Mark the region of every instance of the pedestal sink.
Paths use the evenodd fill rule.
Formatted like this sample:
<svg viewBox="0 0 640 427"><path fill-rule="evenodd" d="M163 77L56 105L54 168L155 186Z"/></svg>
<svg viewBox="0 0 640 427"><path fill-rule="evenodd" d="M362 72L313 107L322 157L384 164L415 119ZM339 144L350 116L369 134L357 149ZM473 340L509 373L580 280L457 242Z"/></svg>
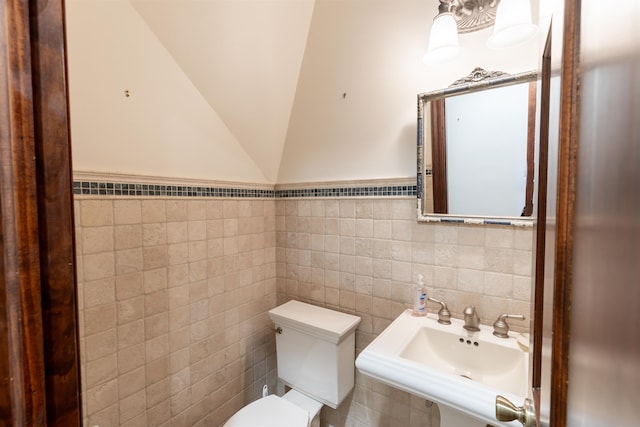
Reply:
<svg viewBox="0 0 640 427"><path fill-rule="evenodd" d="M438 403L441 415L441 427L484 427L488 424L494 426L521 426L518 422L500 422L495 419L495 396L499 394L513 401L523 401L528 392L528 353L518 345L515 334L511 331L508 339L493 336L491 327L481 325L479 333L464 330L462 321L453 318L451 326L439 324L435 315L430 314L425 317L413 317L410 310L406 310L367 347L362 351L356 360L356 367L364 374L396 388Z"/></svg>

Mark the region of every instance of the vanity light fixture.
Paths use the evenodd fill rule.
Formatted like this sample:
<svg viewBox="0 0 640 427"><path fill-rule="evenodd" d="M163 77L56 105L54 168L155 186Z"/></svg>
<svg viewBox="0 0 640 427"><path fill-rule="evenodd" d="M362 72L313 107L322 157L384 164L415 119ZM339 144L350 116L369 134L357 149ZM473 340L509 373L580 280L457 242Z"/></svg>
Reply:
<svg viewBox="0 0 640 427"><path fill-rule="evenodd" d="M495 48L500 48L512 46L528 40L536 34L538 28L532 22L530 0L439 0L438 14L434 19L430 33L428 49L423 59L426 63L444 62L456 56L459 50L458 34L477 31L494 25L494 32L487 42L488 47Z"/></svg>
<svg viewBox="0 0 640 427"><path fill-rule="evenodd" d="M449 0L440 0L439 10L438 15L434 18L430 33L428 48L427 52L424 57L424 62L443 62L453 58L457 55L459 48L458 34L457 25L452 10L453 6Z"/></svg>
<svg viewBox="0 0 640 427"><path fill-rule="evenodd" d="M491 48L502 48L517 45L530 39L537 33L538 27L532 23L530 1L528 0L502 0L497 11L493 33L489 38L486 45Z"/></svg>

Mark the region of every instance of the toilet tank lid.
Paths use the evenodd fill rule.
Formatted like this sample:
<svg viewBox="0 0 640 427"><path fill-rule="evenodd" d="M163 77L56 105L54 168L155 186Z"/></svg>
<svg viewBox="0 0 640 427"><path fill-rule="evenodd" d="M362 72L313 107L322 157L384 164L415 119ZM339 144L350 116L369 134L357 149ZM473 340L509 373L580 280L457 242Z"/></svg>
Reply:
<svg viewBox="0 0 640 427"><path fill-rule="evenodd" d="M269 316L276 324L291 327L314 335L331 342L338 343L357 327L361 320L360 317L320 307L295 300L292 300L269 311Z"/></svg>

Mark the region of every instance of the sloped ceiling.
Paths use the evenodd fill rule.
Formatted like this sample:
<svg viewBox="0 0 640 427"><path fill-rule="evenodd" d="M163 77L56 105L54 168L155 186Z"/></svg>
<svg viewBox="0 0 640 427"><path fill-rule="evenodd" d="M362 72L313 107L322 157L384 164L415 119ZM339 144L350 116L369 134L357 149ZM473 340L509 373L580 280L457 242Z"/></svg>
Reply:
<svg viewBox="0 0 640 427"><path fill-rule="evenodd" d="M133 6L209 104L217 113L240 144L269 180L276 182L278 171L314 6L314 0L129 0Z"/></svg>

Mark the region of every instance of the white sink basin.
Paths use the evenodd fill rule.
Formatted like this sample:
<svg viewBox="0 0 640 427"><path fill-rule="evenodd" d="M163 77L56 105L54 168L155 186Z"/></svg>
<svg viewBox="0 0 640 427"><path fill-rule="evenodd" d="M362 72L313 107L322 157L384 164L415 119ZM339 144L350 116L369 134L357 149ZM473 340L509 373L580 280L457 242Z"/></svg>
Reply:
<svg viewBox="0 0 640 427"><path fill-rule="evenodd" d="M440 325L435 315L430 314L426 317L413 317L410 310L406 310L367 347L361 352L356 361L356 366L362 373L392 386L440 404L441 416L451 408L475 419L496 426L520 426L517 422L503 423L495 420L495 398L499 393L513 402L523 402L528 393L528 354L519 347L514 333L510 333L510 338L500 338L493 336L491 327L481 325L479 333L465 331L462 320L452 319L452 325Z"/></svg>

